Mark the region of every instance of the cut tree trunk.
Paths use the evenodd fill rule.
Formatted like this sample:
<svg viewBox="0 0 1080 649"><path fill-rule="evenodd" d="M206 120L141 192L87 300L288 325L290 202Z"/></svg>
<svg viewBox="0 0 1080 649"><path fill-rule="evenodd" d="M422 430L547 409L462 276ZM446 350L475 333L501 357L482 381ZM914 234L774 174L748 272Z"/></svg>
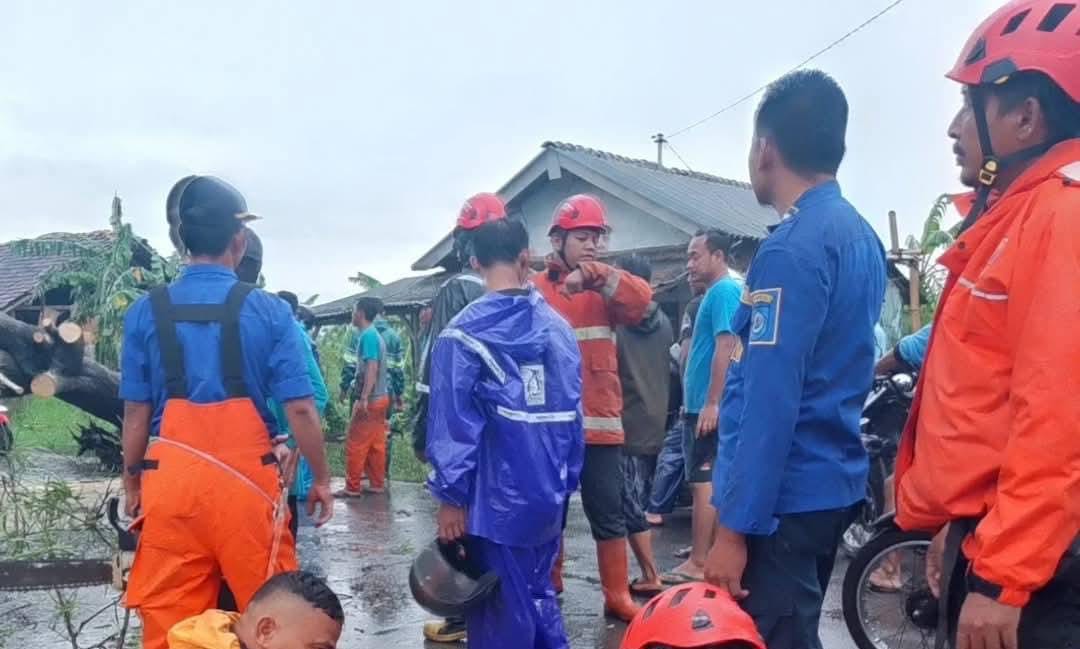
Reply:
<svg viewBox="0 0 1080 649"><path fill-rule="evenodd" d="M119 424L122 418L122 403L118 396L119 374L85 356L84 330L72 321L56 324L56 317L45 313L38 328L0 313L0 374L22 390L43 397L55 397L110 423ZM19 392L0 380L0 396L15 396Z"/></svg>

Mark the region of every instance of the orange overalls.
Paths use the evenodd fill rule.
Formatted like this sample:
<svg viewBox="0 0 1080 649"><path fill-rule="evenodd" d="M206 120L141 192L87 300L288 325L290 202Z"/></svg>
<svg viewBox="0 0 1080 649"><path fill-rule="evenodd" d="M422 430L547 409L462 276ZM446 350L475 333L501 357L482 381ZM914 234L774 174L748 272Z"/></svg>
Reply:
<svg viewBox="0 0 1080 649"><path fill-rule="evenodd" d="M138 609L143 625L144 649L168 649L167 633L176 623L215 607L223 577L228 583L242 612L258 588L273 574L297 569L295 542L287 531L288 511L280 472L272 451L269 432L250 398L244 382L239 316L244 301L253 286L236 282L223 305L172 305L166 286L156 289L149 294L166 377L168 395L158 437L152 439L142 465L142 528L126 595L126 606ZM196 404L189 401L183 354L174 323L181 322L221 322L221 363L227 399L218 403Z"/></svg>
<svg viewBox="0 0 1080 649"><path fill-rule="evenodd" d="M1080 139L1059 144L1028 168L993 205L939 260L951 273L938 312L912 413L901 441L896 472L897 523L903 528L936 531L952 521L979 520L974 532L963 544L963 553L971 562L971 576L986 584L1002 603L1021 607L1051 579L1067 548L1080 531Z"/></svg>

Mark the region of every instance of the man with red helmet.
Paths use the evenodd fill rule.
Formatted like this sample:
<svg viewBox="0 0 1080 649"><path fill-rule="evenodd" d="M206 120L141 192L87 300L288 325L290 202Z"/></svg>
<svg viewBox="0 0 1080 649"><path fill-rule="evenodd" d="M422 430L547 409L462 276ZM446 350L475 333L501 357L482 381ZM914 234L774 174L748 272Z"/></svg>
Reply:
<svg viewBox="0 0 1080 649"><path fill-rule="evenodd" d="M897 522L902 528L939 531L927 572L945 601L941 638L954 634L957 648L1071 647L1080 635L1080 581L1075 540L1080 532L1080 337L1080 150L1080 6L1074 2L1019 0L1007 4L976 29L948 77L964 85L964 104L949 129L964 183L978 189L979 196L955 244L939 260L950 272L936 317L916 399L899 451L897 473Z"/></svg>
<svg viewBox="0 0 1080 649"><path fill-rule="evenodd" d="M629 594L626 536L647 532L649 528L642 514L640 521L625 521L622 504L622 447L624 435L621 419L622 405L614 331L615 326L638 324L643 317L652 299L652 289L645 280L596 260L601 240L609 231L603 204L595 197L581 194L568 198L556 208L549 234L553 248L546 273L534 277L534 284L554 309L562 315L574 329L582 352L584 425L587 447L581 480L582 502L595 539L606 613L627 621L639 610Z"/></svg>
<svg viewBox="0 0 1080 649"><path fill-rule="evenodd" d="M485 294L484 281L469 267L472 254L472 237L476 230L486 223L507 218L505 206L499 197L490 193L479 193L467 200L459 213L453 235L453 251L462 271L445 281L438 291L431 305L431 317L425 343L421 351L420 365L421 369L420 379L416 387L417 396L416 415L413 424L413 447L416 454L421 460L426 460L425 455L429 401L429 385L431 368L430 349L444 328L463 308ZM424 634L427 639L436 642L458 642L466 639L465 619L449 619L427 623L424 628Z"/></svg>

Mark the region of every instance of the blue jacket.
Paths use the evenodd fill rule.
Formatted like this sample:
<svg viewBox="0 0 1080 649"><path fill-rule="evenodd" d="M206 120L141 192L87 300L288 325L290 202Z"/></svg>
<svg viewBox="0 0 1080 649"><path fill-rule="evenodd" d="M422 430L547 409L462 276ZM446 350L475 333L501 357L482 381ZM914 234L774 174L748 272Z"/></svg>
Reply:
<svg viewBox="0 0 1080 649"><path fill-rule="evenodd" d="M468 533L510 546L529 547L546 543L560 536L565 502L577 487L584 457L584 437L581 397L582 376L580 350L572 330L534 289L510 293L490 293L467 306L443 330L432 348L426 452L433 469L427 486L438 500L468 510Z"/></svg>
<svg viewBox="0 0 1080 649"><path fill-rule="evenodd" d="M932 325L928 324L917 331L900 339L898 345L899 353L902 359L917 370L921 369L924 361L928 346L931 333Z"/></svg>
<svg viewBox="0 0 1080 649"><path fill-rule="evenodd" d="M775 532L779 515L844 508L864 499L868 465L859 430L860 411L872 382L875 359L874 327L882 308L886 277L884 249L873 230L841 195L839 185L833 180L808 190L760 247L750 267L742 302L732 324L737 340L723 398L718 459L714 467L714 501L721 524L739 533L765 535Z"/></svg>

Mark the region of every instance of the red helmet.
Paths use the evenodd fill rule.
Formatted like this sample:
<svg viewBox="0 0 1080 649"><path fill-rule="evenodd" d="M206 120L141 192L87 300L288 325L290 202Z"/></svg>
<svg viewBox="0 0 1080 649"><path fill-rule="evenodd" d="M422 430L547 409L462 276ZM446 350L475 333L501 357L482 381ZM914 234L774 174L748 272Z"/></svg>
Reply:
<svg viewBox="0 0 1080 649"><path fill-rule="evenodd" d="M606 232L610 229L606 219L606 211L601 201L593 196L585 194L579 194L570 197L563 201L555 210L549 236L557 229L570 230L590 228Z"/></svg>
<svg viewBox="0 0 1080 649"><path fill-rule="evenodd" d="M486 193L479 193L467 200L460 211L457 221L457 227L463 230L475 230L486 223L506 218L506 210L503 202L496 194Z"/></svg>
<svg viewBox="0 0 1080 649"><path fill-rule="evenodd" d="M1058 0L1013 0L997 11L977 28L965 46L955 66L946 76L965 85L977 85L1001 82L1010 75L1022 71L1037 71L1046 74L1075 101L1080 101L1080 39L1076 36L1080 30L1080 6L1075 2L1062 2Z"/></svg>
<svg viewBox="0 0 1080 649"><path fill-rule="evenodd" d="M672 588L655 597L637 614L628 628L620 649L648 649L655 646L664 646L676 649L693 649L722 646L728 644L751 647L755 649L767 649L751 617L733 600L728 592L703 583L693 583Z"/></svg>

